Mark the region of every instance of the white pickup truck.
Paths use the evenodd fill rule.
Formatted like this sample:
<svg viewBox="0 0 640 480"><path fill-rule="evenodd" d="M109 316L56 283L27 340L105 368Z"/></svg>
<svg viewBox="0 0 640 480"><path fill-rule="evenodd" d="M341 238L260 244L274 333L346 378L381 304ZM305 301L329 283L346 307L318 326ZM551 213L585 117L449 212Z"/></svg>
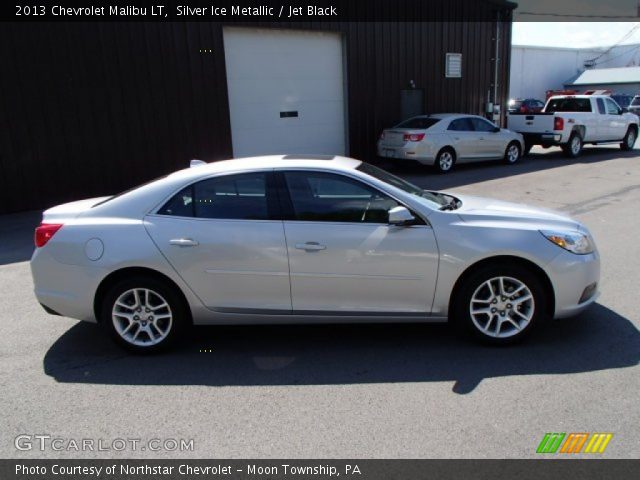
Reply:
<svg viewBox="0 0 640 480"><path fill-rule="evenodd" d="M569 96L554 96L549 99L541 113L531 114L509 114L507 122L508 129L523 134L526 154L533 145L541 145L546 148L555 145L561 146L567 157L578 157L584 144L596 144L619 143L623 150L632 150L638 136L639 120L637 115L625 112L613 99L605 95L573 95Z"/></svg>

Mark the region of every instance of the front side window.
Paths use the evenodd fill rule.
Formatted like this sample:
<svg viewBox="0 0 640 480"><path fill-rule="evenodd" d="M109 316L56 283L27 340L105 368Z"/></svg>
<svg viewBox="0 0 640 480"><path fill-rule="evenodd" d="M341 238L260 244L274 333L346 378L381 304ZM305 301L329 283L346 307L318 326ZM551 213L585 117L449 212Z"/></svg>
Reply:
<svg viewBox="0 0 640 480"><path fill-rule="evenodd" d="M617 104L613 101L609 99L606 99L606 103L607 113L610 115L618 115L619 113L619 108Z"/></svg>
<svg viewBox="0 0 640 480"><path fill-rule="evenodd" d="M214 219L267 220L274 216L270 214L272 210L267 193L267 174L263 172L224 176L204 180L187 187L169 200L158 212L162 215L181 216Z"/></svg>
<svg viewBox="0 0 640 480"><path fill-rule="evenodd" d="M388 211L399 205L396 201L379 191L359 181L340 175L321 172L310 172L285 172L285 177L294 212L294 219L302 221L341 222L356 223L388 223Z"/></svg>
<svg viewBox="0 0 640 480"><path fill-rule="evenodd" d="M630 105L633 106L640 106L640 96L635 96L631 102Z"/></svg>

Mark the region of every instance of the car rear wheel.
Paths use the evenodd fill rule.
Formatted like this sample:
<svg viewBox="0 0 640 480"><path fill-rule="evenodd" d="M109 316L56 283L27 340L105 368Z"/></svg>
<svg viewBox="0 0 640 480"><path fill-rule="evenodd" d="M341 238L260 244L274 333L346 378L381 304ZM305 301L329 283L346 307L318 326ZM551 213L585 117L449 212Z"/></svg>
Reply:
<svg viewBox="0 0 640 480"><path fill-rule="evenodd" d="M519 159L521 155L520 148L517 142L511 142L507 147L505 151L504 159L505 163L510 164L515 164Z"/></svg>
<svg viewBox="0 0 640 480"><path fill-rule="evenodd" d="M453 307L453 320L461 330L484 342L498 345L514 343L525 338L547 315L547 302L543 285L537 275L525 267L517 265L497 265L482 268L473 273L462 282Z"/></svg>
<svg viewBox="0 0 640 480"><path fill-rule="evenodd" d="M102 305L100 322L118 344L128 350L137 353L151 353L166 349L176 341L187 322L187 310L179 295L170 287L163 282L151 277L139 276L120 281L111 288L106 294Z"/></svg>
<svg viewBox="0 0 640 480"><path fill-rule="evenodd" d="M572 158L577 158L580 154L582 150L583 146L583 142L581 136L577 132L571 133L571 135L569 140L567 144L562 147L563 151L567 157Z"/></svg>
<svg viewBox="0 0 640 480"><path fill-rule="evenodd" d="M436 157L434 165L436 169L439 173L448 173L453 167L455 163L455 154L450 148L445 148L440 151Z"/></svg>
<svg viewBox="0 0 640 480"><path fill-rule="evenodd" d="M637 132L635 128L630 127L627 132L621 144L620 145L623 151L629 151L633 150L635 144L637 139Z"/></svg>

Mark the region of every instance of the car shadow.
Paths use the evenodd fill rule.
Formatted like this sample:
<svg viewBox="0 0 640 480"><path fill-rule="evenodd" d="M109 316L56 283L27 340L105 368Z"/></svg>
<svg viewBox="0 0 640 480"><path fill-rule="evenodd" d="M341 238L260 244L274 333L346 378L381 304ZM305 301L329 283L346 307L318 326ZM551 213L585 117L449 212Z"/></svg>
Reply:
<svg viewBox="0 0 640 480"><path fill-rule="evenodd" d="M380 167L408 180L423 188L434 190L445 190L466 185L502 178L506 178L545 170L565 167L572 164L593 164L611 160L636 159L640 156L640 151L622 151L618 146L586 146L579 158L573 159L566 158L560 148L552 148L548 150L537 148L513 165L506 165L501 161L490 161L461 164L455 166L453 171L447 174L439 174L432 167L423 165L416 162L399 163L380 158L372 162Z"/></svg>
<svg viewBox="0 0 640 480"><path fill-rule="evenodd" d="M175 385L227 386L308 385L454 381L453 392L463 394L471 393L483 379L517 375L567 374L637 366L640 358L640 332L630 321L598 303L577 318L551 322L543 326L527 343L503 348L488 347L460 340L447 325L345 325L198 327L178 348L165 354L145 356L129 355L113 345L96 325L80 323L71 328L53 344L44 357L44 372L59 382L72 383L130 385Z"/></svg>

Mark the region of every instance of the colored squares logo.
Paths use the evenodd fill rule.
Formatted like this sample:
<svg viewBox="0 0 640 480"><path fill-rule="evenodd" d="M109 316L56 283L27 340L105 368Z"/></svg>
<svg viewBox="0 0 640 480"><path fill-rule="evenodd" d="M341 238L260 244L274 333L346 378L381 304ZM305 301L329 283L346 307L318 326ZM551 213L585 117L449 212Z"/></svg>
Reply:
<svg viewBox="0 0 640 480"><path fill-rule="evenodd" d="M535 453L546 454L553 454L557 453L566 454L574 454L581 453L600 454L604 453L613 436L613 433L568 433L546 433L538 447Z"/></svg>

